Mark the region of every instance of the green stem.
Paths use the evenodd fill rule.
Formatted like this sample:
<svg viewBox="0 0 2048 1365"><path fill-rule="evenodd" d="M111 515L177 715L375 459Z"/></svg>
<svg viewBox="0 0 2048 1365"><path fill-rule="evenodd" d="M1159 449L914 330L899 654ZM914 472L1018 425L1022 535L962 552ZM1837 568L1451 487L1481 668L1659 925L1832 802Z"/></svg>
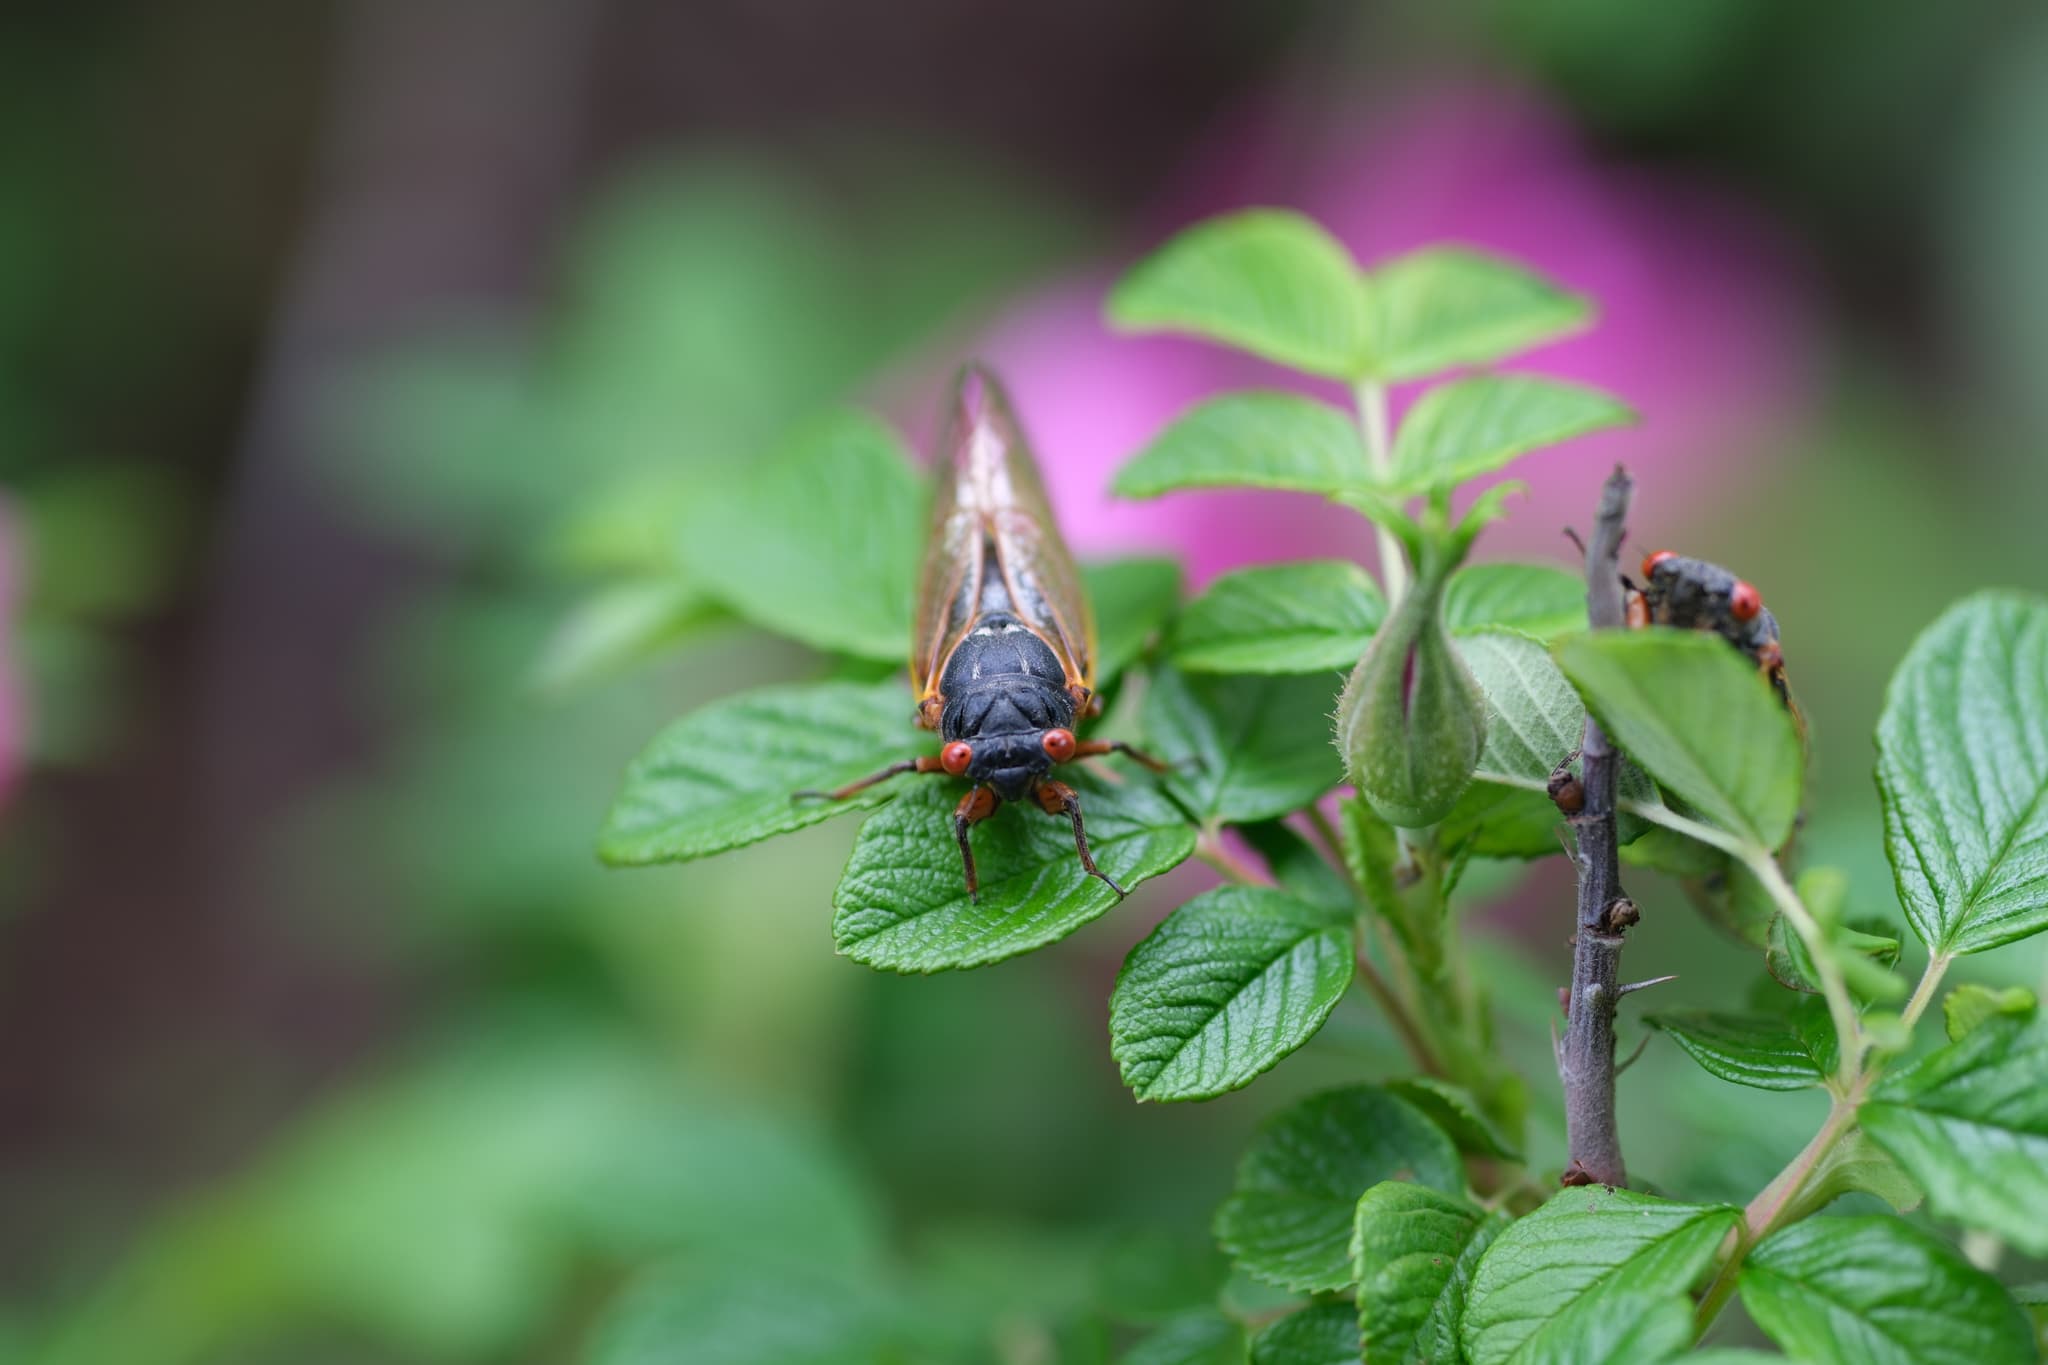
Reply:
<svg viewBox="0 0 2048 1365"><path fill-rule="evenodd" d="M1931 1002L1952 959L1949 955L1937 955L1931 956L1915 989L1904 1008L1901 1017L1906 1029L1911 1032Z"/></svg>
<svg viewBox="0 0 2048 1365"><path fill-rule="evenodd" d="M1734 1291L1741 1265L1749 1252L1779 1227L1818 1168L1839 1141L1853 1128L1860 1097L1853 1100L1837 1099L1821 1129L1746 1208L1742 1225L1731 1235L1735 1240L1700 1302L1696 1315L1696 1336L1705 1333Z"/></svg>
<svg viewBox="0 0 2048 1365"><path fill-rule="evenodd" d="M1198 835L1194 852L1196 857L1209 865L1231 882L1249 886L1270 886L1271 881L1234 855L1223 842L1220 831L1213 827L1205 827Z"/></svg>
<svg viewBox="0 0 2048 1365"><path fill-rule="evenodd" d="M1384 477L1391 467L1390 419L1386 384L1373 380L1364 380L1355 387L1355 398L1369 466L1374 475ZM1383 587L1390 609L1404 595L1407 585L1407 565L1400 541L1386 528L1374 525Z"/></svg>

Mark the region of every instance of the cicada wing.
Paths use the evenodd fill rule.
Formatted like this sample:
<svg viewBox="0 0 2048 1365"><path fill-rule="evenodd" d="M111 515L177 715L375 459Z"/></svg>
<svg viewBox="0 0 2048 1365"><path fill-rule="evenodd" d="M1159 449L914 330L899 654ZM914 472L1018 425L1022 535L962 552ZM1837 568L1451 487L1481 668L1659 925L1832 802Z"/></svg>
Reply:
<svg viewBox="0 0 2048 1365"><path fill-rule="evenodd" d="M1060 534L1034 460L1001 384L985 368L970 365L958 376L949 399L937 466L929 543L920 587L911 675L921 705L935 696L947 660L977 619L990 611L1009 611L1047 642L1063 663L1069 684L1091 687L1095 646L1094 623L1078 571Z"/></svg>

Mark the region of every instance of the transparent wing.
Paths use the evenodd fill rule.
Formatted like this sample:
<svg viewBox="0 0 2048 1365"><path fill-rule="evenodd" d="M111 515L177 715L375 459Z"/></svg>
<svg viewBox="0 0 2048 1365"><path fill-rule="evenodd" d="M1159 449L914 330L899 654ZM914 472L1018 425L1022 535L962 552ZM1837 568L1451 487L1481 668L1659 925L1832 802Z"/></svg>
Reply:
<svg viewBox="0 0 2048 1365"><path fill-rule="evenodd" d="M934 696L945 661L977 618L989 610L1008 609L1055 650L1071 683L1090 687L1095 649L1094 623L1076 566L1060 534L1034 460L1001 385L984 367L968 366L954 385L939 453L930 542L921 583L911 675L920 702Z"/></svg>

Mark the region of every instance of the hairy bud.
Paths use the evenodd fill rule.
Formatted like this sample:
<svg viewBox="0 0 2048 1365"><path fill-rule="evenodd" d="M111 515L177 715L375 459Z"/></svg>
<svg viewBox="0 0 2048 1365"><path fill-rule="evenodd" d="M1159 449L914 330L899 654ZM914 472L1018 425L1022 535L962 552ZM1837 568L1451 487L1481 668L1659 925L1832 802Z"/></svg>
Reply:
<svg viewBox="0 0 2048 1365"><path fill-rule="evenodd" d="M1486 705L1479 685L1454 648L1442 619L1442 600L1449 563L1414 583L1378 632L1339 699L1336 742L1359 793L1380 816L1396 826L1421 829L1447 816L1466 786L1482 754L1486 729Z"/></svg>

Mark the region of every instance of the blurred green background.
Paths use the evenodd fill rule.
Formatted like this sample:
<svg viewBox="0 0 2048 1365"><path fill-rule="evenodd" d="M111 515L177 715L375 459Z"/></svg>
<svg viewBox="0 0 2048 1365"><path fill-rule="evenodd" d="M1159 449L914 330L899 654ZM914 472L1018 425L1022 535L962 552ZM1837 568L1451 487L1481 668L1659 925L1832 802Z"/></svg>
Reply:
<svg viewBox="0 0 2048 1365"><path fill-rule="evenodd" d="M2048 15L2021 3L1525 0L1456 4L891 3L120 0L12 6L0 33L0 471L8 609L0 715L0 1359L79 1362L861 1361L906 1320L912 1360L1098 1360L1221 1278L1204 1230L1246 1130L1293 1093L1392 1067L1395 1050L1371 1012L1347 1002L1323 1037L1251 1092L1200 1106L1137 1107L1107 1057L1105 996L1125 949L1201 878L1185 872L1048 952L934 979L879 976L833 956L826 920L851 821L673 871L604 873L591 843L621 767L662 722L714 696L835 665L732 623L680 576L666 529L680 506L834 402L870 406L925 440L935 383L969 350L1016 362L1023 408L1083 549L1181 549L1196 571L1296 552L1298 503L1206 500L1145 519L1105 506L1106 469L1189 396L1258 376L1180 344L1109 339L1092 321L1102 283L1165 233L1205 211L1284 198L1324 212L1365 256L1435 235L1477 237L1598 294L1616 324L1556 358L1645 407L1638 444L1527 466L1537 499L1498 551L1548 555L1616 452L1638 465L1643 535L1739 567L1776 611L1815 745L1804 858L1850 868L1857 910L1893 917L1867 746L1890 666L1945 601L1986 582L2048 588L2036 523L2048 497ZM1657 1042L1622 1086L1630 1165L1657 1188L1745 1201L1812 1128L1816 1097L1732 1095ZM1545 1062L1569 886L1549 867L1475 878L1469 897L1508 1033L1538 1096L1534 1158L1557 1165L1556 1103ZM1645 884L1631 972L1684 971L1667 1003L1706 1004L1747 989L1754 959L1698 922L1673 888ZM1974 969L2033 983L2042 955L2019 948Z"/></svg>

